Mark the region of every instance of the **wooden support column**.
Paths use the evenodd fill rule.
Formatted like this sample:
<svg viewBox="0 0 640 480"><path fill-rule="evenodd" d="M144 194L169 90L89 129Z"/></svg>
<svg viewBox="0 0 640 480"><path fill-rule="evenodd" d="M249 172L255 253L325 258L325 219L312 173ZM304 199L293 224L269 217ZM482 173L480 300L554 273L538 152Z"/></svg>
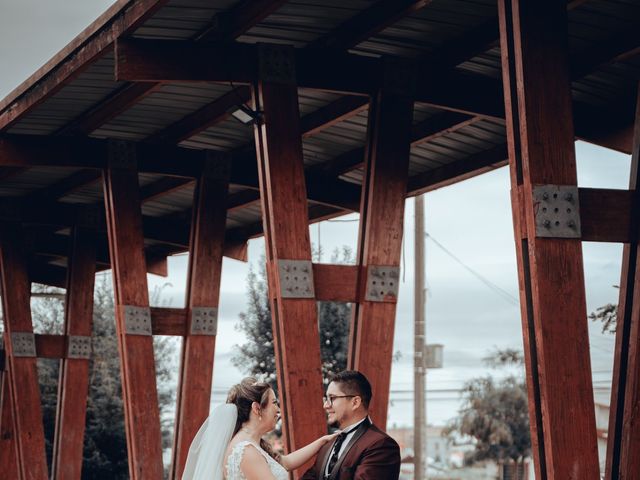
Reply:
<svg viewBox="0 0 640 480"><path fill-rule="evenodd" d="M606 472L605 476L606 480L630 480L636 478L640 469L640 287L640 262L638 261L640 245L639 223L636 214L630 216L631 231L632 239L624 245L616 333L616 340L608 433ZM637 212L640 205L639 179L640 145L640 94L637 100L630 179L630 190L634 193L633 211Z"/></svg>
<svg viewBox="0 0 640 480"><path fill-rule="evenodd" d="M11 402L11 385L4 357L5 350L1 350L0 353L4 358L0 358L0 398L0 471L8 478L19 478L17 459L17 450Z"/></svg>
<svg viewBox="0 0 640 480"><path fill-rule="evenodd" d="M371 419L381 428L386 429L395 320L403 230L405 197L407 185L413 106L413 73L406 65L389 62L385 67L386 85L372 98L369 113L368 135L365 159L365 173L361 197L358 254L358 265L363 267L358 301L353 308L350 334L348 368L362 371L372 383L373 395L370 411Z"/></svg>
<svg viewBox="0 0 640 480"><path fill-rule="evenodd" d="M226 217L226 202L230 170L229 157L211 152L196 188L191 229L189 268L186 303L189 317L182 349L181 369L177 397L177 406L172 467L172 478L181 479L190 444L198 430L209 414L215 344L217 331L217 321Z"/></svg>
<svg viewBox="0 0 640 480"><path fill-rule="evenodd" d="M287 268L292 274L294 268L303 273L299 277L312 277L311 254L302 148L299 120L298 94L295 81L293 51L286 47L262 46L260 65L261 79L253 89L254 109L263 112L263 123L255 126L255 141L259 173L262 213L265 236L269 290L273 323L275 354L286 448L288 452L301 447L326 431L326 417L322 408L322 376L316 299L312 286L298 285L302 295L296 298L296 286L286 284Z"/></svg>
<svg viewBox="0 0 640 480"><path fill-rule="evenodd" d="M20 224L5 222L0 225L0 268L5 344L7 350L12 408L17 449L20 480L47 480L48 472L45 453L45 441L37 369L37 363L30 306L31 286L28 275Z"/></svg>
<svg viewBox="0 0 640 480"><path fill-rule="evenodd" d="M157 398L156 377L143 240L142 223L135 146L124 142L114 142L110 144L109 160L110 164L104 173L104 189L110 256L112 264L116 310L116 328L120 353L122 385L130 476L132 480L163 478L163 471L159 409Z"/></svg>
<svg viewBox="0 0 640 480"><path fill-rule="evenodd" d="M64 328L67 339L66 357L60 361L57 414L54 441L52 475L53 480L75 480L81 478L87 401L89 386L89 363L91 348L95 270L95 233L85 228L75 227L73 234L73 240L69 260L65 307L65 324Z"/></svg>
<svg viewBox="0 0 640 480"><path fill-rule="evenodd" d="M567 58L567 15L565 2L547 1L499 0L502 65L512 191L512 202L517 250L524 343L533 451L537 478L543 480L594 480L599 478L599 471L582 256L581 233L574 220L562 219L544 220L545 203L556 197L573 204L572 213L579 213L575 187L577 183L570 87ZM540 187L551 186L546 194ZM562 213L568 210L563 204Z"/></svg>

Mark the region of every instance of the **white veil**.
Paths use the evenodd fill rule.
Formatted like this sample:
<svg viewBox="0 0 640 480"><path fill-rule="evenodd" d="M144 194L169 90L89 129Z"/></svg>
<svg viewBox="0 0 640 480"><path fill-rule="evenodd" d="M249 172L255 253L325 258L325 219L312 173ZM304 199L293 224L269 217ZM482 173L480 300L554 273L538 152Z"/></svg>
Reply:
<svg viewBox="0 0 640 480"><path fill-rule="evenodd" d="M233 433L237 418L237 407L233 404L226 403L216 407L198 431L190 446L182 480L223 480L223 466L224 456Z"/></svg>

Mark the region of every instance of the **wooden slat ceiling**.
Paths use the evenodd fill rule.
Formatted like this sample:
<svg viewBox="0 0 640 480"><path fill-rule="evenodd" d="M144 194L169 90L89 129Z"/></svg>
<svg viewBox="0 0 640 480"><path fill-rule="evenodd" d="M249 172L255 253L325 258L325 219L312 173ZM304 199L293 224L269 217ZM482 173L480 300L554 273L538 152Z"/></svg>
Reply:
<svg viewBox="0 0 640 480"><path fill-rule="evenodd" d="M432 83L423 103L415 104L408 195L432 189L506 163L505 128L499 116L502 109L497 13L495 0L288 0L140 0L134 3L121 0L41 70L0 103L0 135L38 135L75 141L80 138L113 139L231 152L235 167L227 222L228 238L238 242L262 233L255 170L252 129L231 117L229 112L249 99L248 88L230 83L133 83L114 80L113 41L122 36L158 40L190 40L208 45L224 42L289 44L301 49L330 48L368 56L408 57L421 66ZM639 40L640 0L573 0L568 2L572 80L577 137L623 150L630 149L626 135L633 117L632 103L640 77ZM311 220L318 220L356 209L367 123L367 97L350 97L302 87L299 92ZM0 166L0 201L100 206L102 199L99 171L81 168ZM146 173L140 175L147 242L165 254L184 250L184 240L155 232L157 218L185 233L189 227L193 180ZM34 265L63 264L65 253L34 250ZM38 218L24 218L25 225L65 236L59 224L47 228ZM343 182L344 190L335 193L319 186L328 180Z"/></svg>

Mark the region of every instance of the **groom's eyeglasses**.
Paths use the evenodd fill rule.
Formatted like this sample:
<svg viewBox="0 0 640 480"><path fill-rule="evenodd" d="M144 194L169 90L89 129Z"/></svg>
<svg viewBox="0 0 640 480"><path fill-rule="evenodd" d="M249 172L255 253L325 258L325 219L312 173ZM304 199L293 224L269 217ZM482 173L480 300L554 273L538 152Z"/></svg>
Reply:
<svg viewBox="0 0 640 480"><path fill-rule="evenodd" d="M328 403L331 407L333 407L333 403L335 399L342 398L352 398L358 396L356 395L345 395L335 396L331 395L333 396L324 396L323 399L324 404Z"/></svg>

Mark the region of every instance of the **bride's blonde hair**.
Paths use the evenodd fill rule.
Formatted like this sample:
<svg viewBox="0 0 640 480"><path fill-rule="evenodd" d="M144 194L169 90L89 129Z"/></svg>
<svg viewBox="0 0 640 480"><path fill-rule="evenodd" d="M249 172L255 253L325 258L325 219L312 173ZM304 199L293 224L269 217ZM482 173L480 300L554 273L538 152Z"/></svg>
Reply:
<svg viewBox="0 0 640 480"><path fill-rule="evenodd" d="M237 408L238 414L236 424L232 435L235 436L245 422L249 420L253 402L259 403L261 409L268 406L270 386L268 383L260 382L254 377L248 377L243 379L240 383L231 387L228 394L226 403L233 403ZM264 450L278 462L281 456L274 452L270 444L263 439L260 439L260 447Z"/></svg>

